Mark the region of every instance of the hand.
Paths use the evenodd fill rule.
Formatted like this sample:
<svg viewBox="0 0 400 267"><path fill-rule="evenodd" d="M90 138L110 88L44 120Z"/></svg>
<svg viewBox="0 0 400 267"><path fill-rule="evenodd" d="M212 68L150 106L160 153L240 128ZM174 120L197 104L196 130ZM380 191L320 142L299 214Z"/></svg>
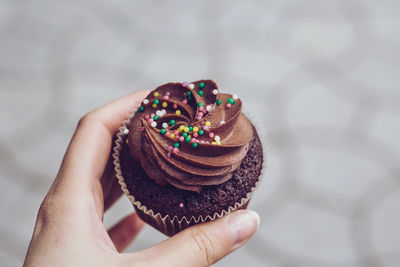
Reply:
<svg viewBox="0 0 400 267"><path fill-rule="evenodd" d="M127 253L120 253L128 246L143 227L143 223L135 213L129 214L107 232L102 222L104 213L122 194L119 184L113 176L113 169L110 158L113 137L128 113L140 105L141 100L147 95L147 90L133 93L90 112L81 119L69 145L56 178L39 210L36 223L25 261L24 266L206 266L216 262L239 247L253 235L259 223L259 215L250 211L241 210L217 220L193 226L157 245L139 252Z"/></svg>

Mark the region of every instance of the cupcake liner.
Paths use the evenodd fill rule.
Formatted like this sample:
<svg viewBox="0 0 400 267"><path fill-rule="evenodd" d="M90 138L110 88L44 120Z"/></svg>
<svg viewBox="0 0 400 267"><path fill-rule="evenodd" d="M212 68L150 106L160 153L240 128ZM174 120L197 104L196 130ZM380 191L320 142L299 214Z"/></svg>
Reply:
<svg viewBox="0 0 400 267"><path fill-rule="evenodd" d="M140 218L155 228L169 236L171 236L190 226L195 224L217 219L239 209L246 209L251 198L254 192L260 183L263 172L263 166L257 182L248 194L238 202L219 213L215 213L211 215L203 216L202 215L195 217L196 216L178 218L177 216L172 217L168 215L162 216L159 212L155 212L135 199L135 197L129 192L122 173L120 162L120 151L123 143L123 139L127 134L128 125L130 125L131 120L134 115L133 111L126 120L124 120L122 125L119 129L113 148L114 153L112 154L114 161L113 160L115 173L122 190L131 202Z"/></svg>

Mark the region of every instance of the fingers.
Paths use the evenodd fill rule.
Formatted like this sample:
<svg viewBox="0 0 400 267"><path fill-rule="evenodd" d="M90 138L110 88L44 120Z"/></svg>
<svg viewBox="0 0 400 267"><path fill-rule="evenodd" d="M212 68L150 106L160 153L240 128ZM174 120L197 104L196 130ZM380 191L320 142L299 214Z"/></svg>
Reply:
<svg viewBox="0 0 400 267"><path fill-rule="evenodd" d="M112 179L112 184L107 193L108 194L104 196L104 210L106 211L121 197L123 193L121 189L121 185L118 182L118 181L116 177L109 177L109 179Z"/></svg>
<svg viewBox="0 0 400 267"><path fill-rule="evenodd" d="M120 184L119 184L115 174L113 162L113 158L110 156L103 174L101 178L101 184L103 193L104 203L104 211L106 211L122 196L123 192L122 192Z"/></svg>
<svg viewBox="0 0 400 267"><path fill-rule="evenodd" d="M108 233L116 248L118 252L123 251L134 239L143 227L144 225L143 221L138 217L136 213L132 213L124 218L111 228Z"/></svg>
<svg viewBox="0 0 400 267"><path fill-rule="evenodd" d="M95 110L90 112L81 119L76 130L65 155L63 161L59 174L56 179L56 185L58 181L65 186L77 186L74 188L80 188L99 180L103 172L108 160L113 136L129 113L139 106L144 97L148 94L148 91L139 91L130 94L103 106ZM60 179L68 180L60 182Z"/></svg>
<svg viewBox="0 0 400 267"><path fill-rule="evenodd" d="M143 253L157 255L154 261L155 266L208 266L216 262L241 246L254 234L259 224L259 215L253 211L241 210L214 221L201 224L190 227L160 244L150 249L143 251Z"/></svg>

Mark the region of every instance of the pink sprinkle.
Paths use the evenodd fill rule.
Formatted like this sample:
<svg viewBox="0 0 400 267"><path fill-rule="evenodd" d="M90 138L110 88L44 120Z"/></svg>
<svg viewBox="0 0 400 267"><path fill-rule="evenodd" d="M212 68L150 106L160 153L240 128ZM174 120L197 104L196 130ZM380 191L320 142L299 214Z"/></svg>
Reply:
<svg viewBox="0 0 400 267"><path fill-rule="evenodd" d="M185 104L187 104L187 99L183 99L182 103Z"/></svg>
<svg viewBox="0 0 400 267"><path fill-rule="evenodd" d="M168 158L172 157L171 156L171 152L168 152L167 155Z"/></svg>
<svg viewBox="0 0 400 267"><path fill-rule="evenodd" d="M151 117L149 120L148 118L148 122L150 125L153 121L153 119Z"/></svg>
<svg viewBox="0 0 400 267"><path fill-rule="evenodd" d="M174 148L172 146L168 146L168 150L172 150Z"/></svg>
<svg viewBox="0 0 400 267"><path fill-rule="evenodd" d="M179 139L182 143L185 139L183 136L180 136Z"/></svg>
<svg viewBox="0 0 400 267"><path fill-rule="evenodd" d="M199 116L198 115L197 120L201 120L202 118L203 117Z"/></svg>
<svg viewBox="0 0 400 267"><path fill-rule="evenodd" d="M184 92L183 96L184 94L184 97L187 97L187 92Z"/></svg>
<svg viewBox="0 0 400 267"><path fill-rule="evenodd" d="M206 142L204 140L200 140L200 143L203 144Z"/></svg>
<svg viewBox="0 0 400 267"><path fill-rule="evenodd" d="M164 95L166 96L163 96L164 101L165 100L169 100L169 96L168 95Z"/></svg>
<svg viewBox="0 0 400 267"><path fill-rule="evenodd" d="M174 146L173 150L173 153L178 153L179 152L179 148L175 148Z"/></svg>
<svg viewBox="0 0 400 267"><path fill-rule="evenodd" d="M178 108L177 104L173 104L173 108L176 109Z"/></svg>
<svg viewBox="0 0 400 267"><path fill-rule="evenodd" d="M204 132L205 131L209 131L209 127L205 125L203 127Z"/></svg>
<svg viewBox="0 0 400 267"><path fill-rule="evenodd" d="M187 87L188 86L188 82L183 82L182 85L183 87Z"/></svg>
<svg viewBox="0 0 400 267"><path fill-rule="evenodd" d="M144 127L141 127L140 130L143 131L144 131Z"/></svg>
<svg viewBox="0 0 400 267"><path fill-rule="evenodd" d="M192 134L194 135L193 136L197 138L198 137L198 133L196 132Z"/></svg>
<svg viewBox="0 0 400 267"><path fill-rule="evenodd" d="M184 204L183 203L179 203L179 207L182 208L184 207Z"/></svg>
<svg viewBox="0 0 400 267"><path fill-rule="evenodd" d="M210 138L214 138L214 133L212 132L210 132L209 135Z"/></svg>
<svg viewBox="0 0 400 267"><path fill-rule="evenodd" d="M199 106L199 111L203 111L204 109L204 107L202 105L200 108Z"/></svg>
<svg viewBox="0 0 400 267"><path fill-rule="evenodd" d="M204 113L203 112L199 112L198 115L199 116L203 117Z"/></svg>
<svg viewBox="0 0 400 267"><path fill-rule="evenodd" d="M168 137L169 137L171 133L168 131L164 134Z"/></svg>
<svg viewBox="0 0 400 267"><path fill-rule="evenodd" d="M210 144L210 142L209 141L205 141L206 144Z"/></svg>
<svg viewBox="0 0 400 267"><path fill-rule="evenodd" d="M146 120L150 119L150 117L147 113L144 117Z"/></svg>
<svg viewBox="0 0 400 267"><path fill-rule="evenodd" d="M169 91L165 93L167 94L165 95L170 96L170 92Z"/></svg>
<svg viewBox="0 0 400 267"><path fill-rule="evenodd" d="M195 143L196 142L196 138L192 138L191 141L191 143Z"/></svg>
<svg viewBox="0 0 400 267"><path fill-rule="evenodd" d="M228 103L226 104L226 108L229 108L227 109L231 108L231 104L229 103Z"/></svg>
<svg viewBox="0 0 400 267"><path fill-rule="evenodd" d="M177 130L175 130L174 133L175 136L178 136L179 135L179 131Z"/></svg>

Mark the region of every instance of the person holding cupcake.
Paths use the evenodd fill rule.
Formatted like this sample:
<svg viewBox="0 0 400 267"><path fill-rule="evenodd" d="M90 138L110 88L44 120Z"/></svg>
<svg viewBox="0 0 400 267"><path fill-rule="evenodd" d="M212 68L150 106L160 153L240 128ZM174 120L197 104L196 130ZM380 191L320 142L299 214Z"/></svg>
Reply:
<svg viewBox="0 0 400 267"><path fill-rule="evenodd" d="M59 171L39 210L35 227L23 266L207 266L216 262L241 246L255 233L260 221L257 213L245 209L255 188L258 184L263 161L262 146L255 129L250 122L241 112L241 101L235 96L220 93L213 81L203 80L191 83L172 83L161 86L152 91L137 91L90 112L81 119L66 152ZM133 240L144 225L144 221L171 237L158 245L138 252L121 253ZM109 230L105 229L102 221L104 213L125 192L137 211L124 218ZM131 110L136 110L134 115L122 123Z"/></svg>

